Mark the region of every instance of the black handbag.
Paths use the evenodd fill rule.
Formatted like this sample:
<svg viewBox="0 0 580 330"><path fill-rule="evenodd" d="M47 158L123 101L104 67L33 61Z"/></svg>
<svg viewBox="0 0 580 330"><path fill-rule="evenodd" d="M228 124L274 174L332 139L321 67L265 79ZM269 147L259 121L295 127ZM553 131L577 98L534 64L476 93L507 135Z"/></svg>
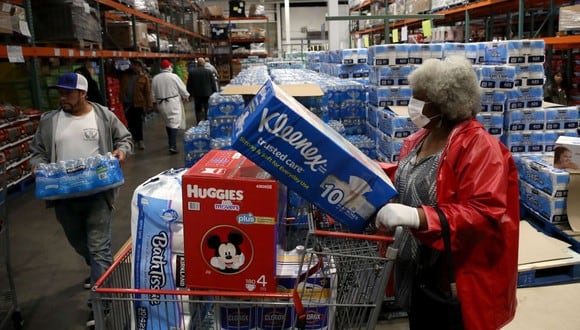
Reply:
<svg viewBox="0 0 580 330"><path fill-rule="evenodd" d="M432 289L424 285L420 285L419 289L423 295L423 299L426 299L431 306L436 306L444 313L442 316L444 324L442 325L444 329L457 330L465 329L464 328L462 313L461 308L461 304L457 296L457 292L453 267L451 250L450 233L449 225L446 217L438 207L435 207L440 219L444 243L445 253L447 257L447 262L450 290L446 293Z"/></svg>

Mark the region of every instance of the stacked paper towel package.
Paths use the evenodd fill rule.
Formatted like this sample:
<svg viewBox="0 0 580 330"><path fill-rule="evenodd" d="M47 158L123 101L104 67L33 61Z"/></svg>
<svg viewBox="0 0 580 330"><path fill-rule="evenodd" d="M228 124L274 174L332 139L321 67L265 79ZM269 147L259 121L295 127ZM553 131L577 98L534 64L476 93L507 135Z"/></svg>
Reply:
<svg viewBox="0 0 580 330"><path fill-rule="evenodd" d="M186 169L172 169L161 173L149 179L137 187L134 192L131 203L131 232L133 253L132 268L132 287L140 289L167 290L175 291L185 289L184 247L182 199L182 176ZM169 299L152 295L136 295L133 308L132 329L160 329L164 326L174 329L191 329L191 319L203 319L211 308L210 304L189 304L187 296L176 296ZM163 308L159 308L163 300Z"/></svg>
<svg viewBox="0 0 580 330"><path fill-rule="evenodd" d="M86 196L120 186L124 183L124 177L118 159L110 153L104 155L100 155L48 164L42 163L38 165L35 177L35 197L50 200Z"/></svg>
<svg viewBox="0 0 580 330"><path fill-rule="evenodd" d="M570 179L570 174L565 170L554 168L552 163L548 160L540 156L529 156L527 157L516 157L516 161L520 178L520 198L525 206L539 214L550 222L562 222L567 220L566 207L566 199L568 192L568 186Z"/></svg>

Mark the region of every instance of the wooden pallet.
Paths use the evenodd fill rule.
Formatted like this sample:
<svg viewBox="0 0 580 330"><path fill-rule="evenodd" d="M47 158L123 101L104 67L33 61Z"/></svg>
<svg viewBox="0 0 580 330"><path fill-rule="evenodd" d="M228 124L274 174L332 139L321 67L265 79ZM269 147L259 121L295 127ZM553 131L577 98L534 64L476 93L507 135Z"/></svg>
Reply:
<svg viewBox="0 0 580 330"><path fill-rule="evenodd" d="M39 46L51 47L56 48L69 48L89 50L102 50L103 48L101 42L97 42L84 40L69 40L67 41L38 41L35 43Z"/></svg>

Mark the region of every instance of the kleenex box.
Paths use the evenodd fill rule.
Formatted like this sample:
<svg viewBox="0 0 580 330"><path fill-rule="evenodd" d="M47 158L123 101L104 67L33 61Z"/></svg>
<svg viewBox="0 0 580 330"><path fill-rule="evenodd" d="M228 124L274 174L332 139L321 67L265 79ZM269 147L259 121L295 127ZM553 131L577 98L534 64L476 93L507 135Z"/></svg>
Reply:
<svg viewBox="0 0 580 330"><path fill-rule="evenodd" d="M389 179L375 162L368 157L296 100L272 82L267 80L239 118L234 128L232 146L287 186L291 190L295 191L325 212L354 231L362 231L368 224L374 214L397 193Z"/></svg>

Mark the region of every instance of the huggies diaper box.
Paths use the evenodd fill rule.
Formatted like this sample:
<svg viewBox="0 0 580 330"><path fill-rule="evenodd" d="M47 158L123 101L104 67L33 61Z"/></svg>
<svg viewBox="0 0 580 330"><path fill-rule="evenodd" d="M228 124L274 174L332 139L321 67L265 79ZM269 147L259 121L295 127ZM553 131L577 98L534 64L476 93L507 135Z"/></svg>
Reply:
<svg viewBox="0 0 580 330"><path fill-rule="evenodd" d="M186 264L186 283L187 287L256 292L276 292L275 270L277 246L285 234L279 230L279 224L286 214L286 188L269 174L236 151L212 150L183 175L183 203L185 252Z"/></svg>
<svg viewBox="0 0 580 330"><path fill-rule="evenodd" d="M354 231L362 231L376 212L397 193L393 185L378 165L315 115L269 80L259 91L239 118L235 126L232 146L282 182L290 189L295 191L325 212Z"/></svg>

